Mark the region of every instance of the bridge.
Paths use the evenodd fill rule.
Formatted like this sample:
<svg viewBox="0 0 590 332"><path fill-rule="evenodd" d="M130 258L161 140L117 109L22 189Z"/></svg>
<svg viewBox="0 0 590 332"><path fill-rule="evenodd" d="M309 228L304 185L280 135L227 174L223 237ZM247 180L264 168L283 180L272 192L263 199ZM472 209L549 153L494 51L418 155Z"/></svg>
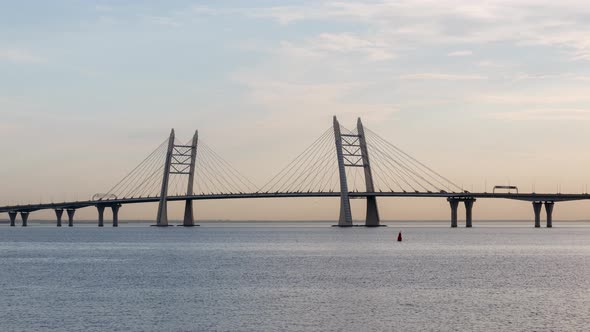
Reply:
<svg viewBox="0 0 590 332"><path fill-rule="evenodd" d="M590 194L533 193L493 192L478 193L466 191L435 171L364 126L360 117L354 130L347 129L334 117L332 126L266 183L259 187L242 174L199 138L197 130L190 141L184 143L176 139L174 129L166 139L136 167L105 193L94 195L90 200L55 203L1 206L0 213L8 213L11 226L16 226L17 216L21 216L21 226L27 226L29 215L35 211L51 209L55 211L57 227L62 227L63 211L67 214L69 227L73 226L76 209L92 207L97 209L99 227L104 227L104 211L108 208L112 210L112 226L118 227L118 212L123 205L142 203L158 203L156 226L169 226L167 204L172 201L185 201L185 206L182 226L195 226L193 201L203 200L273 198L330 197L340 198L340 212L337 227L353 227L350 199L362 199L366 201L365 227L381 227L377 197L441 198L448 201L450 208L450 227L457 227L459 203L464 203L466 227L473 227L473 206L477 199L507 199L524 201L532 203L534 215L534 227L541 227L541 213L544 205L546 214L546 226L551 228L554 203L558 202L590 199Z"/></svg>

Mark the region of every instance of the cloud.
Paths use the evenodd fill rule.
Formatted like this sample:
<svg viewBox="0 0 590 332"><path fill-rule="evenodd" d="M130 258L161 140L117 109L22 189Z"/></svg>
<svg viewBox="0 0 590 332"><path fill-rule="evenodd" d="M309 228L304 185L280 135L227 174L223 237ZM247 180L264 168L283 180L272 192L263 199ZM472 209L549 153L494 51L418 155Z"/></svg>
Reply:
<svg viewBox="0 0 590 332"><path fill-rule="evenodd" d="M523 105L527 104L532 105L551 104L562 105L568 103L590 103L590 94L588 94L586 89L581 89L567 88L568 87L557 90L553 89L536 90L535 93L515 93L493 94L485 94L472 97L475 102L494 104L517 105Z"/></svg>
<svg viewBox="0 0 590 332"><path fill-rule="evenodd" d="M0 61L5 61L17 63L30 63L34 64L45 63L46 59L37 56L27 51L22 49L10 48L3 48L5 49L0 48Z"/></svg>
<svg viewBox="0 0 590 332"><path fill-rule="evenodd" d="M590 80L590 76L581 75L569 73L559 73L555 74L539 73L524 73L523 72L515 74L514 79L517 80L536 80L534 81L543 80L568 80L583 81Z"/></svg>
<svg viewBox="0 0 590 332"><path fill-rule="evenodd" d="M509 65L497 62L498 61L488 60L483 60L475 63L477 66L487 68L501 68L508 67Z"/></svg>
<svg viewBox="0 0 590 332"><path fill-rule="evenodd" d="M472 51L468 50L465 50L461 51L456 51L448 53L447 55L453 57L459 57L470 56L474 53Z"/></svg>
<svg viewBox="0 0 590 332"><path fill-rule="evenodd" d="M366 60L371 61L381 61L390 60L395 58L395 54L388 48L386 44L378 40L373 40L349 33L341 33L337 34L331 33L322 33L315 37L308 39L302 43L297 44L289 42L281 42L281 50L291 55L309 57L316 57L329 56L334 54L355 55L360 56Z"/></svg>
<svg viewBox="0 0 590 332"><path fill-rule="evenodd" d="M307 21L329 21L359 23L366 25L380 39L389 41L388 47L402 42L410 44L463 44L509 42L521 45L541 45L559 48L567 52L572 60L590 60L590 11L586 1L577 0L569 1L565 4L544 0L498 1L474 4L469 2L456 0L428 1L384 1L368 3L359 1L348 2L327 1L310 4L282 6L243 10L241 14L257 18L267 18L284 25Z"/></svg>
<svg viewBox="0 0 590 332"><path fill-rule="evenodd" d="M517 121L536 120L552 121L556 120L579 121L590 121L590 109L572 109L562 108L560 109L534 109L511 111L496 112L488 114L489 117L501 120Z"/></svg>
<svg viewBox="0 0 590 332"><path fill-rule="evenodd" d="M140 17L142 17L148 22L153 24L166 26L173 27L178 27L181 25L179 21L175 20L173 17L161 16L157 16L143 15Z"/></svg>
<svg viewBox="0 0 590 332"><path fill-rule="evenodd" d="M194 5L190 7L190 12L199 16L212 16L221 14L225 13L232 14L230 13L235 13L236 11L232 9L221 10L201 5Z"/></svg>
<svg viewBox="0 0 590 332"><path fill-rule="evenodd" d="M109 12L113 11L113 7L106 5L102 4L98 4L94 7L96 11L101 12Z"/></svg>
<svg viewBox="0 0 590 332"><path fill-rule="evenodd" d="M399 79L406 80L443 80L452 81L473 80L484 80L488 78L480 75L470 75L454 74L432 73L419 73L417 74L411 74L403 75L399 76Z"/></svg>
<svg viewBox="0 0 590 332"><path fill-rule="evenodd" d="M388 60L399 54L398 49L413 49L426 45L452 45L456 47L469 46L476 44L509 43L515 46L544 46L556 48L568 56L570 60L590 60L590 9L585 0L572 0L562 3L546 0L522 0L475 3L463 0L442 0L438 1L424 0L379 0L371 2L359 1L316 1L297 4L272 6L231 8L200 5L190 7L186 12L201 16L240 16L256 19L268 19L283 25L292 25L305 22L320 22L334 24L342 23L352 25L354 30L345 32L329 32L327 37L337 37L336 42L346 50L347 43L363 41L372 43L373 47L367 48L365 52L367 59L378 60ZM288 41L298 48L317 46L305 38L299 46L292 40ZM450 56L468 56L473 54L470 50L460 50L446 54ZM326 37L321 34L316 36L319 41Z"/></svg>
<svg viewBox="0 0 590 332"><path fill-rule="evenodd" d="M280 6L261 8L254 10L248 9L240 11L241 13L254 18L269 18L276 21L281 24L285 25L304 20L317 19L324 19L333 16L325 9L327 9L325 5L316 3L306 6Z"/></svg>

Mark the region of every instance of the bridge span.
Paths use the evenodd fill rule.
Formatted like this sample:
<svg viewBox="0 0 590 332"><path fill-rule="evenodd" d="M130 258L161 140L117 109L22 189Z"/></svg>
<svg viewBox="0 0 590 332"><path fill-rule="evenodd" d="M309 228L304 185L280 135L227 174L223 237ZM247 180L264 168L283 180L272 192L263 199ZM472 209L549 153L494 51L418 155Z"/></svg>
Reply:
<svg viewBox="0 0 590 332"><path fill-rule="evenodd" d="M534 215L534 227L541 227L541 210L545 206L547 228L552 226L554 203L559 202L590 199L589 193L580 194L468 192L363 126L359 117L355 131L341 127L335 116L332 127L268 182L261 187L255 185L209 147L200 142L196 131L190 142L184 144L176 142L174 129L167 139L143 161L105 194L96 194L91 200L53 203L0 206L0 213L8 213L11 226L15 226L17 217L20 213L23 226L27 226L29 215L37 210L55 210L57 226L61 226L64 210L68 218L68 226L73 226L75 213L78 209L92 207L97 208L99 228L104 226L104 210L109 207L113 213L112 226L118 227L118 212L122 205L144 203L158 203L156 226L168 226L167 203L171 201L185 201L185 208L182 226L194 226L193 201L204 200L274 198L332 197L340 199L340 214L338 226L345 227L353 226L349 199L365 199L367 204L365 226L370 227L380 226L377 198L439 198L448 200L451 212L451 227L457 227L459 203L464 202L466 227L472 227L473 218L472 210L477 199L505 199L525 201L532 203ZM170 193L172 187L177 189L176 193Z"/></svg>

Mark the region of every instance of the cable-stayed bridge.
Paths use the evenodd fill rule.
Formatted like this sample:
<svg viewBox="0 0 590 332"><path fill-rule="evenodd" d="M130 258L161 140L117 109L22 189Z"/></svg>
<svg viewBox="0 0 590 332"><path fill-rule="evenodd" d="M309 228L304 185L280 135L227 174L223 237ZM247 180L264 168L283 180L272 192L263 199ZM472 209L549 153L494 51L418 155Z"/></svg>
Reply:
<svg viewBox="0 0 590 332"><path fill-rule="evenodd" d="M0 207L0 213L8 213L11 226L16 226L18 214L22 221L21 225L26 227L30 213L41 210L54 209L58 226L62 225L63 211L67 214L68 226L73 226L76 209L96 207L98 214L98 226L104 226L104 210L110 208L113 213L112 226L118 226L118 211L124 204L158 202L156 226L169 226L167 204L171 201L185 201L185 208L182 226L194 226L193 200L275 198L330 197L340 197L340 210L338 226L345 227L353 226L350 199L366 199L365 227L380 227L380 218L377 197L408 197L419 198L434 197L446 199L449 203L451 211L451 227L457 227L459 203L464 202L466 217L466 227L472 227L472 207L478 198L497 198L519 200L532 202L535 227L541 227L541 207L545 206L547 227L552 227L552 213L555 202L590 199L588 194L515 193L511 192L474 193L465 190L364 126L360 118L353 130L342 127L334 116L333 125L266 183L260 186L256 185L199 138L197 131L189 142L178 142L174 132L128 174L105 193L97 194L85 201L5 206Z"/></svg>

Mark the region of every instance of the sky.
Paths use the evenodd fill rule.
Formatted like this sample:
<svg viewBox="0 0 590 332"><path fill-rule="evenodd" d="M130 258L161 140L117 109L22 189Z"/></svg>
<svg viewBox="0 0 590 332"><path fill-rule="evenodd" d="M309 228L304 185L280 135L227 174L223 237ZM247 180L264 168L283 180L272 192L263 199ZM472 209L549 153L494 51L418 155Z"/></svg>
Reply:
<svg viewBox="0 0 590 332"><path fill-rule="evenodd" d="M198 129L202 140L254 182L261 185L331 126L335 114L344 126L352 128L359 116L367 127L469 191L490 190L492 185L517 185L521 191L582 193L590 183L590 8L586 1L385 1L25 1L0 1L0 152L2 156L0 202L6 204L87 199L95 193L107 191L165 139L173 127L184 142ZM332 199L215 201L196 203L196 217L204 219L336 219L339 201ZM382 219L448 219L449 210L446 200L415 200L380 198ZM533 209L528 203L499 200L479 200L474 209L475 219L531 219ZM556 204L554 219L589 219L590 202ZM155 204L123 207L121 218L155 218ZM363 218L363 202L353 201L354 217ZM171 219L181 218L182 205L171 204ZM97 218L93 208L78 212L80 219ZM49 218L51 211L35 213L31 218Z"/></svg>

